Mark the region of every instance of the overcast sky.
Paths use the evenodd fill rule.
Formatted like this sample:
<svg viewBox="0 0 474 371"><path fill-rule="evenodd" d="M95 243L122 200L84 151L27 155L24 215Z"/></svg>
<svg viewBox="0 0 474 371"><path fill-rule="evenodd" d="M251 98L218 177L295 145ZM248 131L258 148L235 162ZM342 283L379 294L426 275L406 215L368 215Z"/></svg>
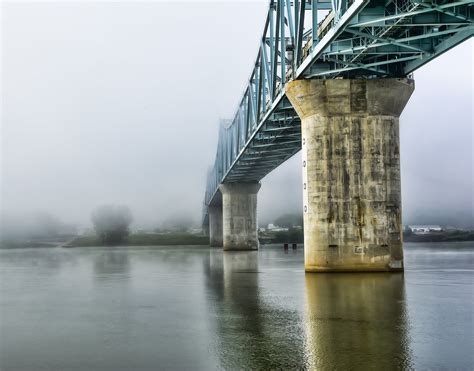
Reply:
<svg viewBox="0 0 474 371"><path fill-rule="evenodd" d="M1 74L2 171L1 190L2 212L19 213L41 210L48 211L70 223L89 223L91 209L101 203L116 203L129 205L135 217L135 225L154 225L183 213L199 221L207 169L215 155L219 118L231 117L241 96L255 58L268 2L165 2L157 1L135 2L76 2L4 1L2 5ZM472 225L473 187L473 106L473 42L469 41L444 55L415 73L416 89L401 118L401 143L404 222L428 222L457 220ZM300 211L302 200L300 158L298 154L265 178L259 196L259 218L269 222L283 212Z"/></svg>

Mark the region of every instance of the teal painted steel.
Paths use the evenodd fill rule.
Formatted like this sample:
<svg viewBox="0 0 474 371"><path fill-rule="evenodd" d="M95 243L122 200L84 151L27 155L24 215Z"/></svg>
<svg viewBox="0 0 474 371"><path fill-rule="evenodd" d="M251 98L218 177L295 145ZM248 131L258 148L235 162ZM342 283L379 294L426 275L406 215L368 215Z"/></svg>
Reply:
<svg viewBox="0 0 474 371"><path fill-rule="evenodd" d="M293 79L322 78L368 78L405 77L424 64L474 35L474 0L454 1L434 0L270 0L260 45L248 84L237 108L234 118L220 123L218 146L214 164L208 175L204 204L204 218L207 213L207 205L219 202L218 184L225 182L247 182L258 181L301 149L300 121L285 95L284 84Z"/></svg>

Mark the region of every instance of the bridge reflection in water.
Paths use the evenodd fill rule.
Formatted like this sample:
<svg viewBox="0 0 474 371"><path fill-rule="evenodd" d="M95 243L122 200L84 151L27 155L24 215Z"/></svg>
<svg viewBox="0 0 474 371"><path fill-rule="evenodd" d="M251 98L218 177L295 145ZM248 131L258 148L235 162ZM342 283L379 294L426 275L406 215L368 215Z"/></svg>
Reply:
<svg viewBox="0 0 474 371"><path fill-rule="evenodd" d="M312 368L323 369L352 369L356 366L361 369L404 369L411 368L411 357L408 341L409 324L405 302L403 274L360 273L356 274L333 274L305 275L305 308L306 351L308 356L308 363Z"/></svg>
<svg viewBox="0 0 474 371"><path fill-rule="evenodd" d="M237 252L224 254L220 251L211 251L208 259L204 260L207 294L213 299L206 302L215 304L209 311L209 322L216 337L213 342L214 350L223 368L264 369L280 368L303 369L352 369L356 366L361 369L410 368L412 356L410 351L403 276L399 274L325 274L313 275L293 274L299 281L304 280L304 292L291 293L292 288L297 291L302 287L295 287L293 282L287 282L288 296L277 286L285 284L288 274L267 266L259 268L258 252Z"/></svg>
<svg viewBox="0 0 474 371"><path fill-rule="evenodd" d="M213 332L216 336L214 343L221 366L225 369L288 369L303 368L305 364L304 349L304 332L301 323L301 314L293 309L289 309L272 302L272 297L265 296L261 282L262 272L259 272L259 265L258 252L239 252L224 254L220 251L210 252L209 259L205 265L206 283L210 295L215 296L207 303L215 303L214 307L209 309L210 321L215 328Z"/></svg>
<svg viewBox="0 0 474 371"><path fill-rule="evenodd" d="M300 248L285 252L281 246L264 246L257 252L231 252L194 246L168 247L92 247L73 249L0 249L0 275L7 278L0 282L0 307L2 312L0 369L5 370L153 370L159 368L169 370L262 369L364 369L471 369L474 362L472 332L472 290L474 259L474 247L466 243L409 244L405 255L408 265L405 274L329 274L305 275L302 265L304 251Z"/></svg>

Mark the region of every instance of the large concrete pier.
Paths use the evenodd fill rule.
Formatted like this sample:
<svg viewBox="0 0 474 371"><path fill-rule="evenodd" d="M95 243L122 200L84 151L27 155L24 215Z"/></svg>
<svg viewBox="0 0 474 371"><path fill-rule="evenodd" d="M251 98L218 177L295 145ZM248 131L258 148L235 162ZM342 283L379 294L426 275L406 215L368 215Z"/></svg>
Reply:
<svg viewBox="0 0 474 371"><path fill-rule="evenodd" d="M218 186L222 194L223 234L223 246L224 250L255 250L259 247L257 225L257 193L260 188L260 183L225 183Z"/></svg>
<svg viewBox="0 0 474 371"><path fill-rule="evenodd" d="M223 224L222 205L215 206L208 206L209 220L209 227L210 247L218 247L223 246Z"/></svg>
<svg viewBox="0 0 474 371"><path fill-rule="evenodd" d="M409 79L381 79L365 80L335 79L331 80L294 80L287 84L286 93L301 119L302 138L303 194L305 248L305 271L310 272L353 271L403 271L399 134L399 117L414 89L414 82Z"/></svg>

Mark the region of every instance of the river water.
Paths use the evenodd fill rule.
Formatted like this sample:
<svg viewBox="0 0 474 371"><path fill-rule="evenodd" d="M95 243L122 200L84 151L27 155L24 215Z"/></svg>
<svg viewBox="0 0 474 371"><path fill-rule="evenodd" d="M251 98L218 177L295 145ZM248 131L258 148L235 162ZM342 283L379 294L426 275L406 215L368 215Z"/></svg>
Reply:
<svg viewBox="0 0 474 371"><path fill-rule="evenodd" d="M0 370L112 370L203 369L361 369L473 369L474 329L473 321L474 243L405 244L406 273L334 274L304 274L302 248L285 252L281 246L262 246L258 252L224 253L220 250L202 247L42 248L0 250Z"/></svg>

